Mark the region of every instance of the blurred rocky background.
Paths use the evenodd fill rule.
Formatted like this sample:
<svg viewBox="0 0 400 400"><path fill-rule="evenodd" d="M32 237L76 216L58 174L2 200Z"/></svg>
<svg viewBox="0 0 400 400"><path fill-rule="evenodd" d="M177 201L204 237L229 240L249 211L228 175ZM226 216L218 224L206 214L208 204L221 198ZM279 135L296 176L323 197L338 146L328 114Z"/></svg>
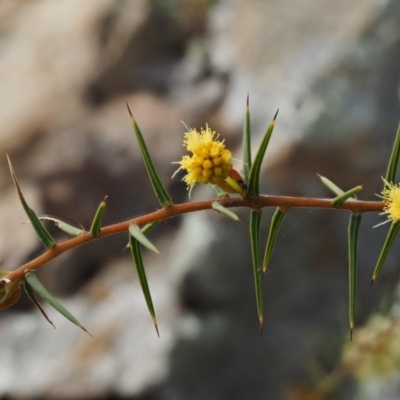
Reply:
<svg viewBox="0 0 400 400"><path fill-rule="evenodd" d="M159 206L149 184L125 105L127 100L141 128L161 174L176 202L187 202L187 191L180 178L170 179L183 152L182 140L185 129L180 120L195 128L208 124L222 135L239 160L245 100L249 92L254 150L277 108L281 109L263 170L262 193L330 197L315 174L326 175L344 189L366 182L361 199L377 199L399 119L400 31L400 3L395 0L312 1L242 0L62 0L0 1L0 147L8 149L28 203L39 213L53 215L88 229L97 206L106 194L109 198L105 223L111 223L156 210ZM353 342L349 343L347 308L347 214L343 212L292 210L285 219L273 256L270 273L264 280L265 324L263 337L259 336L248 235L248 210L237 210L243 222L235 223L208 211L169 220L150 234L162 255L144 255L162 337L157 338L128 252L122 252L128 238L122 234L77 249L51 262L40 271L40 279L94 335L93 340L45 306L58 330L54 330L25 298L0 315L0 399L260 400L265 399L306 400L400 398L400 354L398 341L398 306L399 250L394 247L377 282L369 289L370 277L388 227L373 228L383 217L365 214L360 233L357 326ZM3 269L12 270L44 251L26 221L11 180L5 158L0 156L0 258ZM212 191L205 187L194 190L194 199L212 198ZM272 210L265 210L262 235L266 236ZM380 365L368 356L380 354ZM66 237L50 227L60 241Z"/></svg>

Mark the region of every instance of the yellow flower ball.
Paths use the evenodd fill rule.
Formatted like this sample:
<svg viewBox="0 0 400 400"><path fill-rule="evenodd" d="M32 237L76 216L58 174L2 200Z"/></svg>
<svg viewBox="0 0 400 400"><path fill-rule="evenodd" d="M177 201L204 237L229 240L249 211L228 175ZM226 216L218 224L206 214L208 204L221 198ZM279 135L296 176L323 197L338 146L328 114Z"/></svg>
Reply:
<svg viewBox="0 0 400 400"><path fill-rule="evenodd" d="M399 184L395 184L387 182L384 189L382 192L382 196L385 203L384 210L384 214L388 215L389 220L396 222L400 221L400 188Z"/></svg>
<svg viewBox="0 0 400 400"><path fill-rule="evenodd" d="M185 155L179 163L182 169L186 170L187 174L183 179L190 189L197 183L205 184L210 183L216 184L223 183L228 176L228 174L232 167L231 156L231 152L225 148L224 143L218 140L219 135L208 127L205 129L201 128L199 133L195 128L185 133L184 141L184 145L188 151L192 153L192 156Z"/></svg>

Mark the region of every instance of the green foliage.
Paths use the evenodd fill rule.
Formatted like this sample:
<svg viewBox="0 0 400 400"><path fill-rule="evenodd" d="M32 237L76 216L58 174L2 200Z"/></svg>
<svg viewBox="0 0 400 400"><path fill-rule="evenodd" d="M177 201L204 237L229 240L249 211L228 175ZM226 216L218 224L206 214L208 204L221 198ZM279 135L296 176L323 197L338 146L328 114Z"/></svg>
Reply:
<svg viewBox="0 0 400 400"><path fill-rule="evenodd" d="M398 222L392 222L388 233L383 246L373 273L370 285L370 287L377 278L381 270L386 259L390 249L398 232L400 228L400 222L396 221Z"/></svg>
<svg viewBox="0 0 400 400"><path fill-rule="evenodd" d="M332 201L333 206L337 208L341 206L345 201L353 197L363 189L364 185L359 185L355 187L334 198Z"/></svg>
<svg viewBox="0 0 400 400"><path fill-rule="evenodd" d="M143 157L150 181L152 185L156 195L160 203L163 207L167 207L173 203L172 199L164 186L153 162L150 155L145 142L142 134L132 114L128 104L127 105L128 110L131 117L132 123Z"/></svg>
<svg viewBox="0 0 400 400"><path fill-rule="evenodd" d="M264 257L262 271L264 276L267 272L269 267L269 263L279 230L284 218L286 214L286 211L279 208L277 208L272 218L268 236Z"/></svg>
<svg viewBox="0 0 400 400"><path fill-rule="evenodd" d="M395 181L396 173L399 159L400 151L400 124L399 122L398 128L396 134L395 140L392 151L389 161L385 180L390 183L394 183Z"/></svg>
<svg viewBox="0 0 400 400"><path fill-rule="evenodd" d="M258 150L253 163L252 162L249 174L248 188L251 196L256 197L259 195L259 184L261 167L265 153L266 151L271 137L275 126L275 122L279 111L278 109L274 117L266 131L263 139Z"/></svg>
<svg viewBox="0 0 400 400"><path fill-rule="evenodd" d="M253 271L255 286L256 301L258 317L260 326L261 335L263 330L263 307L262 284L262 278L260 260L260 233L261 219L262 211L253 209L250 212L250 235L251 251L253 266Z"/></svg>
<svg viewBox="0 0 400 400"><path fill-rule="evenodd" d="M28 296L35 304L40 310L45 317L50 323L54 328L54 325L49 319L43 310L39 305L34 294L35 291L38 294L63 316L71 322L80 328L91 336L92 336L86 329L65 307L46 289L33 272L28 271L25 275L25 279L24 283L26 292Z"/></svg>
<svg viewBox="0 0 400 400"><path fill-rule="evenodd" d="M41 221L44 220L52 221L58 228L72 237L77 237L81 235L85 232L83 229L77 228L76 227L65 222L59 219L51 217L48 217L44 216L46 217L41 217L39 218Z"/></svg>
<svg viewBox="0 0 400 400"><path fill-rule="evenodd" d="M20 187L8 153L6 150L6 155L8 162L9 167L13 180L17 190L20 201L31 223L37 234L39 239L48 250L56 245L56 241L47 230L42 223L35 213L28 205L24 197Z"/></svg>
<svg viewBox="0 0 400 400"><path fill-rule="evenodd" d="M247 100L243 131L243 162L244 164L243 169L245 182L249 182L249 173L252 165L251 150L251 136L250 117L249 96L247 96Z"/></svg>
<svg viewBox="0 0 400 400"><path fill-rule="evenodd" d="M239 217L232 211L224 207L220 202L216 201L217 202L213 202L212 207L214 210L222 214L235 221L239 221Z"/></svg>
<svg viewBox="0 0 400 400"><path fill-rule="evenodd" d="M145 299L148 308L158 336L159 336L159 332L156 317L155 311L149 286L144 265L142 254L141 244L153 251L159 253L155 247L144 235L144 234L155 226L155 223L146 227L141 231L139 227L135 225L131 225L129 228L129 245L134 262L138 275L140 283Z"/></svg>
<svg viewBox="0 0 400 400"><path fill-rule="evenodd" d="M214 187L218 200L178 204L174 204L155 167L142 134L128 106L133 128L142 154L150 182L162 208L146 215L108 226L102 226L107 196L101 203L96 211L89 233L54 217L39 217L28 205L23 195L9 156L6 151L9 168L21 203L39 239L47 249L45 253L14 271L0 271L0 309L10 306L19 299L22 284L29 299L36 305L48 322L54 326L35 296L39 295L66 318L86 332L87 331L40 282L33 272L52 259L69 250L80 245L105 236L122 232L129 232L129 246L136 269L145 301L156 330L159 336L157 320L143 259L142 246L158 254L157 249L145 235L160 222L185 213L212 209L238 222L238 216L229 208L241 206L250 208L250 223L249 228L250 248L253 270L257 313L261 334L263 329L263 301L262 284L264 275L268 270L272 254L282 222L290 208L299 207L347 210L351 214L348 228L349 306L349 316L350 334L352 338L355 320L357 281L357 256L359 231L363 212L384 212L391 223L389 231L373 273L371 284L375 281L384 263L400 227L400 187L394 183L400 151L400 124L397 133L396 138L388 165L383 194L383 202L369 202L356 200L356 195L363 189L363 185L359 185L346 192L326 177L320 176L321 182L337 196L332 199L317 199L306 197L264 196L260 195L260 179L262 163L274 129L278 111L269 125L253 161L251 153L251 132L249 100L247 99L243 130L243 142L244 180L232 167L230 152L225 173L227 186ZM214 149L215 142L210 139L201 149L199 160L193 160L194 168L198 173L200 183L211 182L203 173L206 169L199 168L204 162L203 154L207 157L214 151L212 158L214 163L209 168L215 176L221 177L221 153ZM262 266L260 262L261 220L263 207L276 207L270 226ZM50 220L71 237L68 241L57 243L44 226L41 220ZM231 198L223 190L228 191L233 189L230 193L239 193L242 198ZM191 145L199 147L204 142L194 141Z"/></svg>
<svg viewBox="0 0 400 400"><path fill-rule="evenodd" d="M358 241L359 229L363 215L351 213L348 229L348 244L349 266L349 314L350 334L350 338L352 338L353 331L354 327L355 311L356 295L357 279L357 255Z"/></svg>
<svg viewBox="0 0 400 400"><path fill-rule="evenodd" d="M93 236L99 236L101 232L102 225L102 221L106 207L107 195L100 204L96 212L91 225L90 232Z"/></svg>

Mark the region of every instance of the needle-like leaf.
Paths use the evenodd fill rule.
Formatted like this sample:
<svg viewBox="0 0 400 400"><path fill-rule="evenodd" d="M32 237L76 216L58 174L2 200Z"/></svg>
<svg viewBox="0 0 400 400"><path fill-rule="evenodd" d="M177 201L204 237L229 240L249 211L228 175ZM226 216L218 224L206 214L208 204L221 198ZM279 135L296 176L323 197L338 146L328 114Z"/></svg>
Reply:
<svg viewBox="0 0 400 400"><path fill-rule="evenodd" d="M5 151L9 167L15 186L17 190L20 201L33 227L37 234L39 239L48 250L56 245L56 241L51 235L42 223L36 214L28 205L24 197L19 184L8 153L6 149Z"/></svg>
<svg viewBox="0 0 400 400"><path fill-rule="evenodd" d="M239 221L239 217L232 211L226 208L220 203L217 201L215 201L212 205L212 207L214 210L223 214L229 218L235 221Z"/></svg>
<svg viewBox="0 0 400 400"><path fill-rule="evenodd" d="M42 307L38 301L35 295L35 293L30 285L25 282L24 281L24 286L25 292L30 300L31 300L42 314L45 319L52 325L54 329L56 328L54 324L50 319L47 314Z"/></svg>
<svg viewBox="0 0 400 400"><path fill-rule="evenodd" d="M140 242L136 238L130 234L129 237L129 245L133 259L135 264L143 294L154 325L158 336L159 336L159 332L156 317L155 311L148 283L143 261L141 246Z"/></svg>
<svg viewBox="0 0 400 400"><path fill-rule="evenodd" d="M25 285L29 286L55 309L67 319L87 333L89 335L93 337L81 323L67 310L65 308L42 284L33 272L30 271L25 274Z"/></svg>
<svg viewBox="0 0 400 400"><path fill-rule="evenodd" d="M262 273L264 276L267 272L269 267L269 263L272 253L281 224L286 214L286 211L279 208L277 208L272 218L268 236L263 262Z"/></svg>
<svg viewBox="0 0 400 400"><path fill-rule="evenodd" d="M251 136L250 117L249 98L249 94L247 97L245 117L244 121L243 134L243 159L244 165L243 167L244 181L248 183L249 177L249 173L251 166L252 162L251 155Z"/></svg>
<svg viewBox="0 0 400 400"><path fill-rule="evenodd" d="M397 131L396 136L391 155L388 165L388 167L385 180L390 183L394 183L395 182L396 174L398 163L400 151L400 123L399 123Z"/></svg>
<svg viewBox="0 0 400 400"><path fill-rule="evenodd" d="M160 203L163 207L167 207L173 203L172 199L164 186L153 162L150 155L145 142L142 134L133 116L129 107L128 103L126 103L132 122L133 127L142 153L145 165L152 185L156 195Z"/></svg>
<svg viewBox="0 0 400 400"><path fill-rule="evenodd" d="M132 237L133 237L144 246L150 250L158 254L160 253L157 249L151 242L143 233L143 232L139 227L138 225L134 224L133 224L129 226L129 232Z"/></svg>
<svg viewBox="0 0 400 400"><path fill-rule="evenodd" d="M215 193L218 198L221 198L229 196L228 193L223 190L218 186L213 184L212 187Z"/></svg>
<svg viewBox="0 0 400 400"><path fill-rule="evenodd" d="M259 182L261 167L262 162L274 129L275 123L279 110L278 109L266 132L258 150L253 163L252 164L249 172L248 185L248 189L252 197L257 197L259 194Z"/></svg>
<svg viewBox="0 0 400 400"><path fill-rule="evenodd" d="M253 270L255 285L255 289L257 309L258 317L260 326L260 330L261 336L263 331L263 307L262 284L262 279L260 261L260 234L261 214L262 214L261 210L252 209L250 213L250 232L251 250L253 266Z"/></svg>
<svg viewBox="0 0 400 400"><path fill-rule="evenodd" d="M146 234L151 231L154 227L158 225L160 221L156 221L149 223L144 226L141 230L143 234Z"/></svg>
<svg viewBox="0 0 400 400"><path fill-rule="evenodd" d="M340 207L344 202L352 197L353 197L364 188L365 184L364 185L360 185L353 188L336 197L332 200L332 205L333 203L334 207Z"/></svg>
<svg viewBox="0 0 400 400"><path fill-rule="evenodd" d="M54 222L55 225L61 230L69 235L73 237L77 237L84 233L85 232L84 230L71 225L57 218L45 216L43 217L39 217L40 220L48 220Z"/></svg>
<svg viewBox="0 0 400 400"><path fill-rule="evenodd" d="M318 174L317 174L321 180L323 184L335 194L338 196L340 196L346 193L335 184L332 181L325 177Z"/></svg>
<svg viewBox="0 0 400 400"><path fill-rule="evenodd" d="M99 236L101 232L103 216L104 216L105 208L106 208L107 196L106 196L100 204L93 219L90 230L90 233L94 236Z"/></svg>
<svg viewBox="0 0 400 400"><path fill-rule="evenodd" d="M348 229L348 244L349 266L349 314L350 336L350 340L352 340L353 331L354 327L355 313L356 293L357 283L357 259L358 239L359 229L362 218L362 214L357 214L351 213Z"/></svg>
<svg viewBox="0 0 400 400"><path fill-rule="evenodd" d="M373 273L370 285L371 286L375 280L376 280L385 261L391 246L400 228L400 221L395 221L397 222L392 222L384 244L379 257Z"/></svg>

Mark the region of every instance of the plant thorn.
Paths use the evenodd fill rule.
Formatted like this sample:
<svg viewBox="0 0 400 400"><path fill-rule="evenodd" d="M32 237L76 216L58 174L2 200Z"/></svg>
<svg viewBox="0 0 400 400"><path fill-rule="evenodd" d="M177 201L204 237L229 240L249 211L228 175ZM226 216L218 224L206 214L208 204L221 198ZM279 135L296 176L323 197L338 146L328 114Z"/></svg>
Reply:
<svg viewBox="0 0 400 400"><path fill-rule="evenodd" d="M369 287L371 287L375 280L375 278L374 276L371 280Z"/></svg>
<svg viewBox="0 0 400 400"><path fill-rule="evenodd" d="M133 116L127 101L126 100L126 105L131 118L133 119Z"/></svg>

